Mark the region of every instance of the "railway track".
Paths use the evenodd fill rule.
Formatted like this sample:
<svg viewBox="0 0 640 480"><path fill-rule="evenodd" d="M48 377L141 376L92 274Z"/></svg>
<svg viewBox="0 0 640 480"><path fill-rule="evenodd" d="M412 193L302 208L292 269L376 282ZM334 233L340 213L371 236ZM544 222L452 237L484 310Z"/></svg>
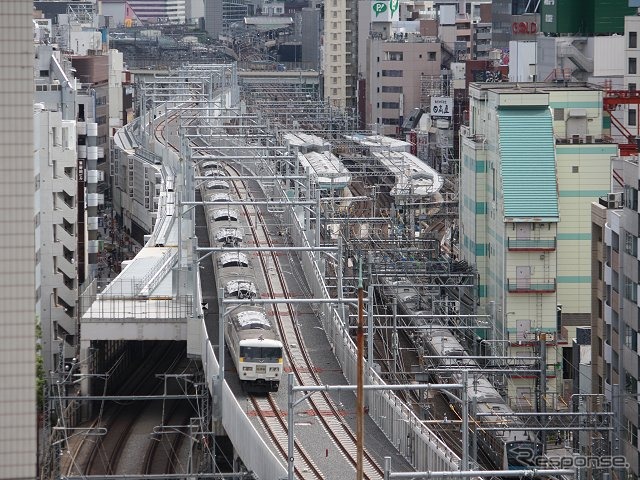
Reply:
<svg viewBox="0 0 640 480"><path fill-rule="evenodd" d="M299 385L318 385L323 384L314 369L313 362L305 350L302 335L296 324L294 308L291 304L277 304L273 309L275 322L278 326L280 336L284 345L289 366L296 376L296 380ZM325 392L321 392L307 398L313 416L322 426L334 444L353 467L356 468L356 438L354 433L342 418L344 412L340 411ZM288 436L286 414L278 406L272 394L265 397L251 396L250 400L255 412L267 433L281 455L286 459L288 452ZM263 271L268 294L271 298L290 298L285 278L276 252L259 252L256 256ZM244 205L243 209L250 228L255 246L275 246L260 209ZM300 443L294 440L296 477L302 479L319 479L326 478ZM381 479L384 473L365 449L364 456L364 477L368 480ZM250 193L244 184L239 182L232 182L239 199L251 199ZM368 202L359 202L354 208L358 216L365 216L371 207ZM155 130L157 141L165 143L165 130L164 122ZM239 175L238 170L228 164L231 175ZM175 121L177 114L172 114L167 117L167 121Z"/></svg>
<svg viewBox="0 0 640 480"><path fill-rule="evenodd" d="M295 375L298 385L316 386L322 384L311 359L304 348L304 341L295 320L295 311L290 303L274 306L274 318L278 326L281 340L285 347L289 366ZM347 460L356 467L356 437L348 425L342 421L342 414L324 391L311 396L307 399L315 417ZM292 298L276 252L258 252L258 258L263 270L269 296L273 298ZM243 206L255 245L273 247L273 243L261 210ZM364 477L371 480L383 477L383 471L365 449L364 458ZM305 468L297 468L301 473L313 472L314 467L300 446L296 446L302 456L301 460L305 464ZM251 196L247 188L234 183L239 198L250 199ZM265 428L269 428L267 421L261 417ZM282 434L282 439L285 443L288 438ZM231 168L234 174L238 174L237 170ZM282 425L282 429L286 431L286 426ZM276 410L278 416L282 415Z"/></svg>
<svg viewBox="0 0 640 480"><path fill-rule="evenodd" d="M92 423L91 428L96 429L101 428L106 429L106 434L98 437L87 436L75 446L66 470L66 475L113 475L126 471L131 471L140 465L130 465L123 459L133 432L136 431L136 424L149 423L148 415L153 414L153 409L149 408L150 401L119 402L115 407L106 410L105 415L98 418ZM184 358L184 344L172 343L171 344L156 346L147 356L146 360L121 388L122 395L145 395L153 392L157 385L157 379L154 375L159 371L169 371L173 366ZM173 473L173 470L159 472L162 473Z"/></svg>
<svg viewBox="0 0 640 480"><path fill-rule="evenodd" d="M189 423L192 413L190 409L186 409L183 402L171 401L167 409L166 424L160 427L153 435L143 459L141 473L144 474L155 474L176 473L181 470L186 472L186 466L182 464L182 460L180 454L183 443L187 439L190 432L187 426Z"/></svg>

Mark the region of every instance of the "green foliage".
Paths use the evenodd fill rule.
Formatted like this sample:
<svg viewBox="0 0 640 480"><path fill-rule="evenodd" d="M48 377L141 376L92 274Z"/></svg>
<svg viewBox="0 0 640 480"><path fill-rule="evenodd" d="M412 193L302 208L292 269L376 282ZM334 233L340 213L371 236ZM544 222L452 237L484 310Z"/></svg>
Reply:
<svg viewBox="0 0 640 480"><path fill-rule="evenodd" d="M36 393L38 413L42 413L44 400L45 375L43 363L42 350L42 332L40 323L36 323Z"/></svg>

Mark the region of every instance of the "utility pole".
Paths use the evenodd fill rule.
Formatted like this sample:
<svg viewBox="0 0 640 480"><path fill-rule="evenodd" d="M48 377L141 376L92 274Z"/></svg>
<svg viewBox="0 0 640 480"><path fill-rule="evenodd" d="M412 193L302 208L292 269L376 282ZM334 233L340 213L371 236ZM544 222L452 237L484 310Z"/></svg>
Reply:
<svg viewBox="0 0 640 480"><path fill-rule="evenodd" d="M364 391L363 387L364 381L363 369L364 365L364 300L362 270L362 257L360 254L359 263L358 304L357 352L357 414L356 423L357 463L356 480L363 480L363 459L364 437Z"/></svg>

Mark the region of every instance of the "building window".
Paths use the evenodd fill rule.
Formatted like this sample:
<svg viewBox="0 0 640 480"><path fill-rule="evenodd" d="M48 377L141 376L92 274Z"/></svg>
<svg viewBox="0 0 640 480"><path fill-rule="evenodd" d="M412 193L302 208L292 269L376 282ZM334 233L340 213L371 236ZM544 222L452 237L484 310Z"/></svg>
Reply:
<svg viewBox="0 0 640 480"><path fill-rule="evenodd" d="M624 279L624 297L629 300L633 302L637 302L637 284L629 278L625 276Z"/></svg>
<svg viewBox="0 0 640 480"><path fill-rule="evenodd" d="M638 190L628 185L625 185L624 190L624 206L635 211L639 210L638 209Z"/></svg>
<svg viewBox="0 0 640 480"><path fill-rule="evenodd" d="M628 60L628 74L636 74L637 72L637 62L636 58L632 57L631 56Z"/></svg>
<svg viewBox="0 0 640 480"><path fill-rule="evenodd" d="M635 257L637 256L637 237L636 237L630 233L625 231L624 235L625 241L624 249L626 253Z"/></svg>
<svg viewBox="0 0 640 480"><path fill-rule="evenodd" d="M629 108L628 113L628 125L631 126L636 126L637 122L637 110L635 109Z"/></svg>
<svg viewBox="0 0 640 480"><path fill-rule="evenodd" d="M382 93L403 93L403 87L401 86L382 86Z"/></svg>
<svg viewBox="0 0 640 480"><path fill-rule="evenodd" d="M626 393L634 394L638 393L637 386L637 379L628 373L626 373L625 378L625 389Z"/></svg>
<svg viewBox="0 0 640 480"><path fill-rule="evenodd" d="M637 48L637 32L630 31L628 37L628 48Z"/></svg>
<svg viewBox="0 0 640 480"><path fill-rule="evenodd" d="M636 91L636 83L629 83L628 86L628 90L631 91Z"/></svg>
<svg viewBox="0 0 640 480"><path fill-rule="evenodd" d="M382 76L385 77L403 77L403 71L401 70L382 70Z"/></svg>
<svg viewBox="0 0 640 480"><path fill-rule="evenodd" d="M382 102L382 108L385 109L399 109L400 107L399 102Z"/></svg>
<svg viewBox="0 0 640 480"><path fill-rule="evenodd" d="M398 125L398 119L396 118L382 118L382 125Z"/></svg>
<svg viewBox="0 0 640 480"><path fill-rule="evenodd" d="M403 61L403 52L399 51L401 52L385 52L385 60L390 61Z"/></svg>
<svg viewBox="0 0 640 480"><path fill-rule="evenodd" d="M601 280L603 279L603 265L601 261L598 261L598 279Z"/></svg>
<svg viewBox="0 0 640 480"><path fill-rule="evenodd" d="M625 325L625 337L624 342L625 346L633 350L634 352L637 351L637 332L630 327L629 325Z"/></svg>

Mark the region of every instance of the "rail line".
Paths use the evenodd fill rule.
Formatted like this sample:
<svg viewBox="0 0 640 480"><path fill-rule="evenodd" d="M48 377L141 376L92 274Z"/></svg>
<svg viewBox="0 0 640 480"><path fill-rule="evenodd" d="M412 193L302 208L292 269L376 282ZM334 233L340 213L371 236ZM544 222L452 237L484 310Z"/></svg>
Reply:
<svg viewBox="0 0 640 480"><path fill-rule="evenodd" d="M70 470L80 467L87 475L115 475L120 470L129 470L128 465L121 465L122 455L137 422L144 423L144 415L146 407L149 402L138 401L131 405L121 404L110 412L103 420L98 419L93 425L97 427L103 426L107 428L107 433L92 444L85 457L82 453L82 445L75 450L70 466ZM169 344L163 348L157 347L148 355L147 359L130 378L124 389L132 394L137 391L142 395L153 389L156 371L168 371L178 361L182 358L183 350L179 344L173 345ZM81 443L89 444L88 437Z"/></svg>
<svg viewBox="0 0 640 480"><path fill-rule="evenodd" d="M287 304L284 312L280 303L273 308L274 315L287 356L289 365L295 375L299 385L322 385L320 378L315 372L313 363L305 349L302 335L295 321L295 313L292 304ZM342 414L326 392L321 392L307 398L315 417L321 424L333 442L350 464L356 467L356 435L342 419ZM266 397L250 396L251 402L263 426L283 457L287 458L288 442L288 432L285 418L286 414L280 410L272 395ZM285 278L276 252L265 253L259 252L257 256L264 274L265 283L272 298L290 298ZM265 245L271 247L275 246L261 212L258 208L243 205L243 209L256 246ZM296 477L303 479L320 479L324 477L309 455L298 442L294 440L294 446L296 453ZM377 480L383 478L383 471L365 449L364 456L364 477L368 480ZM251 199L251 194L241 181L232 182L239 199ZM165 141L164 121L155 131L156 139L161 142ZM239 171L227 163L227 167L235 175L239 175ZM368 208L364 205L358 208L360 214L364 214ZM177 118L178 114L170 114L165 121ZM253 223L253 218L257 219L257 224Z"/></svg>
<svg viewBox="0 0 640 480"><path fill-rule="evenodd" d="M289 361L289 365L296 376L299 385L322 385L320 378L315 372L313 363L304 346L304 341L301 333L295 321L295 313L292 304L286 303L286 311L282 311L280 305L274 307L274 316L277 322L281 338ZM307 399L317 419L348 461L355 467L356 463L356 437L347 424L341 420L342 414L331 400L326 392L322 392ZM260 252L259 256L269 293L274 298L290 298L285 278L276 252L271 252L267 254ZM243 206L252 235L256 246L261 246L263 242L270 247L274 246L262 214L256 207L252 213L247 205ZM383 471L365 449L364 456L364 477L371 480L383 477ZM247 188L243 191L234 183L238 196L246 199L251 198ZM270 258L273 268L269 268L267 258ZM254 215L257 220L258 225L253 224ZM276 281L280 287L280 291L276 291ZM230 167L237 175L238 170ZM261 240L260 230L264 238ZM298 348L291 348L294 344Z"/></svg>

